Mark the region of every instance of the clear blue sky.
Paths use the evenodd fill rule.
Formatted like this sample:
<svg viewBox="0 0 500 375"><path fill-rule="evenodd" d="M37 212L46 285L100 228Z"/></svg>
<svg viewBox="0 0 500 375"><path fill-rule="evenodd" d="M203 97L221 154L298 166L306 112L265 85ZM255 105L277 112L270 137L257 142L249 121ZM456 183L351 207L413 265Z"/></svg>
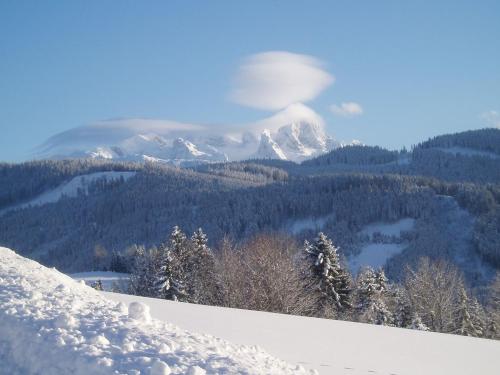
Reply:
<svg viewBox="0 0 500 375"><path fill-rule="evenodd" d="M306 104L322 115L328 125L327 131L339 139L355 139L392 148L410 145L433 135L488 126L481 113L500 110L500 1L195 1L13 1L0 1L0 160L15 161L28 159L30 150L52 135L64 130L104 119L120 117L139 117L165 119L197 123L244 123L271 115L273 111L254 109L237 104L228 99L234 75L245 57L265 51L285 51L312 56L325 62L324 69L335 77L335 82ZM355 102L362 106L364 114L352 117L336 116L329 107L344 102Z"/></svg>

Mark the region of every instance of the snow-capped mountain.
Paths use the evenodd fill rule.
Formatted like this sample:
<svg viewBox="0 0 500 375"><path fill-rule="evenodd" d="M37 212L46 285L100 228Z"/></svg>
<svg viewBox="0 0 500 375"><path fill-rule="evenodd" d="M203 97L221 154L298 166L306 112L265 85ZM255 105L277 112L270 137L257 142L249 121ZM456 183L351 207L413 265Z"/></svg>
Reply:
<svg viewBox="0 0 500 375"><path fill-rule="evenodd" d="M181 165L241 160L251 158L268 158L285 160L300 161L319 155L341 145L326 133L323 119L311 109L301 104L294 104L270 117L251 124L240 126L196 125L157 120L133 119L110 120L91 125L75 128L56 135L47 140L36 157L43 158L91 158L141 161L143 160L165 162Z"/></svg>

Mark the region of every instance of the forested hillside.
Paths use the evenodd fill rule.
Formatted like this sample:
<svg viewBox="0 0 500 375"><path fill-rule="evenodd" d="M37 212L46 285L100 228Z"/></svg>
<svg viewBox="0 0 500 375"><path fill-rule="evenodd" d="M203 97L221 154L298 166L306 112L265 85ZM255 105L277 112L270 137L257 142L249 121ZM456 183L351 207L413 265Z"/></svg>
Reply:
<svg viewBox="0 0 500 375"><path fill-rule="evenodd" d="M283 161L265 160L204 165L191 169L183 169L156 163L117 163L91 160L45 161L0 165L0 244L14 248L22 254L68 271L80 271L107 267L112 252L124 253L133 244L151 246L163 241L173 226L178 225L190 233L201 226L214 246L226 237L238 242L262 232L287 232L301 241L314 235L319 228L329 235L340 248L340 253L347 258L357 256L368 243L398 244L403 250L389 260L386 266L389 277L398 279L404 264L415 264L422 255L433 259L444 258L458 265L472 283L480 285L489 281L500 264L500 159L487 155L447 152L440 148L459 146L497 152L488 142L500 131L490 129L447 137L446 141L417 146L411 151L388 151L377 147L349 146L301 164ZM68 182L101 171L136 172L128 178L97 178L78 190L74 197L63 195L52 203L34 204L37 197ZM380 222L391 223L400 219L414 219L414 227L398 236L380 234L368 239L362 232L367 225Z"/></svg>

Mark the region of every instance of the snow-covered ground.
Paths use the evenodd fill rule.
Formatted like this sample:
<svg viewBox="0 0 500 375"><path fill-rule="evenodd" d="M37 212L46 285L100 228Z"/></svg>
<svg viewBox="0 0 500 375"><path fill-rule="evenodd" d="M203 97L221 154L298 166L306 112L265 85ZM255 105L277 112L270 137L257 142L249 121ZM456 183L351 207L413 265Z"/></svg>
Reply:
<svg viewBox="0 0 500 375"><path fill-rule="evenodd" d="M79 281L83 280L89 286L98 281L101 281L104 290L111 291L114 285L120 287L127 282L129 278L129 274L124 273L120 273L108 271L88 271L90 272L85 272L70 274L69 276L75 280Z"/></svg>
<svg viewBox="0 0 500 375"><path fill-rule="evenodd" d="M497 374L500 367L500 342L489 340L356 323L225 308L197 305L104 292L105 296L117 302L141 301L151 307L151 313L154 318L170 322L192 331L207 333L244 345L258 345L268 352L290 362L312 369L317 369L321 375L446 375Z"/></svg>
<svg viewBox="0 0 500 375"><path fill-rule="evenodd" d="M369 266L376 269L384 266L388 259L404 250L407 244L403 243L378 243L373 241L374 234L379 233L385 236L393 236L396 240L401 237L402 232L407 232L413 230L415 224L415 220L411 218L404 218L392 223L377 222L367 225L360 231L360 235L368 238L368 242L363 244L359 253L348 258L348 263L351 273L357 274L361 268Z"/></svg>
<svg viewBox="0 0 500 375"><path fill-rule="evenodd" d="M221 374L308 374L303 367L288 364L271 356L258 347L236 345L206 334L195 334L176 327L169 322L151 319L148 306L139 302L133 297L128 305L107 299L91 288L53 269L48 269L33 261L19 256L9 249L0 248L0 375L102 375L106 374L151 375L186 374L190 375Z"/></svg>
<svg viewBox="0 0 500 375"><path fill-rule="evenodd" d="M384 266L388 259L395 255L399 254L407 245L403 244L370 243L362 246L360 253L348 258L348 264L350 272L355 276L363 267L370 267L374 269L377 269Z"/></svg>
<svg viewBox="0 0 500 375"><path fill-rule="evenodd" d="M411 218L404 218L392 223L378 222L367 225L361 230L361 234L370 236L373 236L373 234L378 232L384 235L391 236L395 236L399 237L403 231L411 231L414 227L415 219Z"/></svg>
<svg viewBox="0 0 500 375"><path fill-rule="evenodd" d="M362 374L407 375L468 375L473 374L490 375L497 374L500 367L500 342L489 340L347 322L196 305L104 292L99 293L61 273L19 256L9 249L0 248L0 375L57 374L133 374L137 375L180 374L305 374L310 369L317 369L321 375L358 375ZM288 364L271 356L287 360Z"/></svg>
<svg viewBox="0 0 500 375"><path fill-rule="evenodd" d="M289 231L293 234L298 234L305 230L312 230L318 232L322 230L326 223L331 217L331 215L326 216L314 218L314 217L294 220L288 223L287 227Z"/></svg>

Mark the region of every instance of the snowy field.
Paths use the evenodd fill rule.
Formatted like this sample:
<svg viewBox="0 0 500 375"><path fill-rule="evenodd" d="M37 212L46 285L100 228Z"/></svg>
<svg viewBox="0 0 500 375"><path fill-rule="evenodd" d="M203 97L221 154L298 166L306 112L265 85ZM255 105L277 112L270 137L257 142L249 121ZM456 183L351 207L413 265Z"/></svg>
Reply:
<svg viewBox="0 0 500 375"><path fill-rule="evenodd" d="M360 233L364 235L373 236L374 233L378 232L384 235L390 236L394 236L399 237L403 231L410 231L414 229L415 219L411 218L404 218L392 223L378 222L367 225L362 229Z"/></svg>
<svg viewBox="0 0 500 375"><path fill-rule="evenodd" d="M83 281L89 286L96 282L100 280L102 284L105 291L111 291L114 284L120 287L124 285L128 282L129 274L106 271L91 271L87 272L76 273L68 275L72 278L77 281Z"/></svg>
<svg viewBox="0 0 500 375"><path fill-rule="evenodd" d="M364 267L369 266L376 269L384 266L388 259L404 250L407 244L403 243L378 243L373 241L373 236L376 232L386 236L393 236L399 239L402 232L412 231L415 224L415 220L411 218L404 218L392 223L377 222L367 225L358 233L362 236L368 236L369 240L362 245L360 253L350 257L348 260L348 265L352 274L355 275Z"/></svg>
<svg viewBox="0 0 500 375"><path fill-rule="evenodd" d="M500 342L490 340L337 321L197 305L96 291L53 269L46 268L33 261L18 256L11 250L0 247L0 375L53 374L115 374L155 375L176 374L308 374L313 368L323 375L357 375L362 374L407 375L472 375L496 375L500 366Z"/></svg>
<svg viewBox="0 0 500 375"><path fill-rule="evenodd" d="M107 299L91 288L53 269L46 268L35 262L19 256L9 249L0 248L0 375L103 375L107 374L152 375L184 374L191 375L220 374L303 374L309 373L302 367L288 364L269 355L257 347L235 345L207 334L195 334L177 327L168 322L151 319L148 306L134 301L128 305Z"/></svg>
<svg viewBox="0 0 500 375"><path fill-rule="evenodd" d="M500 342L460 336L386 327L365 324L225 308L205 306L103 292L105 296L117 302L141 301L151 307L151 313L154 318L170 322L192 331L211 334L238 344L247 345L257 344L268 352L291 363L318 370L321 375L373 375L377 374L390 375L490 375L497 374L500 367Z"/></svg>

